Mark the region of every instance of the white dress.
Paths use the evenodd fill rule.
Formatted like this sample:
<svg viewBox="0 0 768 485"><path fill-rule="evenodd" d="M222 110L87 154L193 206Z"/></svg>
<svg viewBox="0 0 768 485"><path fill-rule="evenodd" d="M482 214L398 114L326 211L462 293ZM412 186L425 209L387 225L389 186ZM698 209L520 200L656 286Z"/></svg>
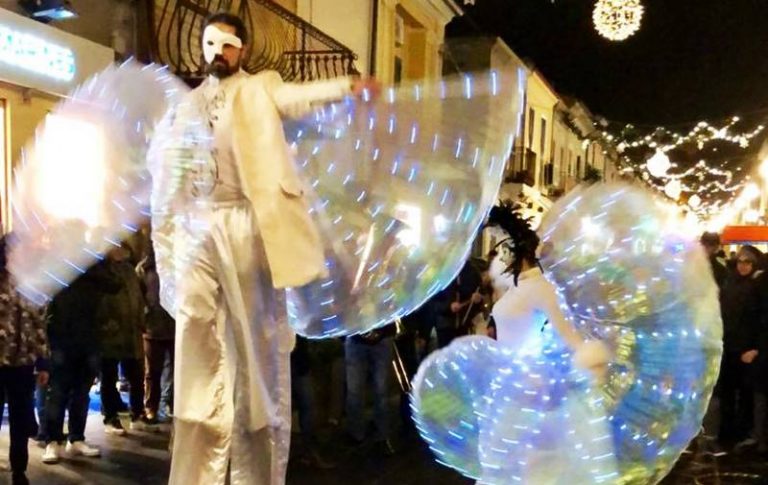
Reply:
<svg viewBox="0 0 768 485"><path fill-rule="evenodd" d="M494 306L493 315L496 322L498 343L511 355L509 368L503 369L493 383L494 391L486 411L495 425L481 432L479 443L479 460L482 472L480 483L573 484L610 483L618 477L609 422L602 406L602 399L589 373L580 370L573 364L575 353L587 368L590 360L604 358L595 342L585 343L561 311L555 289L544 277L538 267L519 274L518 286L510 288Z"/></svg>

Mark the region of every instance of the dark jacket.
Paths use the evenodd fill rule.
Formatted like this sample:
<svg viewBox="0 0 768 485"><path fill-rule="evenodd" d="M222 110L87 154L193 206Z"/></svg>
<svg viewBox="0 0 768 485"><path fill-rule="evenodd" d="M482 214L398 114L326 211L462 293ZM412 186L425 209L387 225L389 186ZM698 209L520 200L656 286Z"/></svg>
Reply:
<svg viewBox="0 0 768 485"><path fill-rule="evenodd" d="M723 263L717 255L710 255L709 258L710 265L712 272L713 277L719 289L722 290L723 287L728 277L729 271L724 262Z"/></svg>
<svg viewBox="0 0 768 485"><path fill-rule="evenodd" d="M100 348L99 326L97 320L97 312L100 307L100 302L104 295L118 292L121 286L120 281L115 275L110 272L103 261L95 265L55 296L48 308L49 314L48 335L51 349L68 353L91 354L98 353Z"/></svg>
<svg viewBox="0 0 768 485"><path fill-rule="evenodd" d="M113 294L105 295L101 300L97 316L101 334L101 354L103 358L112 359L143 359L142 337L144 329L144 300L139 279L132 264L127 261L110 263L110 268L113 273L120 281L120 290Z"/></svg>
<svg viewBox="0 0 768 485"><path fill-rule="evenodd" d="M724 334L723 332L724 352L741 353L758 348L764 325L763 303L760 297L761 280L754 274L748 277L744 277L735 272L730 274L723 287L720 294L720 299Z"/></svg>
<svg viewBox="0 0 768 485"><path fill-rule="evenodd" d="M456 279L450 283L447 287L436 295L431 301L434 310L437 328L458 328L466 318L465 325L470 324L474 316L478 313L482 311L482 306L473 304L471 309L467 306L457 313L451 312L450 307L452 302L464 302L470 299L473 293L482 287L482 280L480 272L469 262L466 262ZM466 315L469 309L469 316Z"/></svg>

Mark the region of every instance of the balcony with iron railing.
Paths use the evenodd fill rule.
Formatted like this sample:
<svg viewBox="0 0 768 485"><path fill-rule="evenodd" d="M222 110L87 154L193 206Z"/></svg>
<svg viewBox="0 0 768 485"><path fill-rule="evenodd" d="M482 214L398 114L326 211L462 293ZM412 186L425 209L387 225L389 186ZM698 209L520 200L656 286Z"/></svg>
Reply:
<svg viewBox="0 0 768 485"><path fill-rule="evenodd" d="M357 73L354 63L357 56L350 49L285 8L271 0L145 0L150 2L149 9L152 43L150 48L153 61L168 65L177 75L185 79L191 84L195 84L204 78L204 64L201 45L201 28L203 20L211 13L222 11L237 13L245 22L251 37L243 64L245 70L252 73L269 69L278 71L285 80L296 81L305 81L330 78Z"/></svg>

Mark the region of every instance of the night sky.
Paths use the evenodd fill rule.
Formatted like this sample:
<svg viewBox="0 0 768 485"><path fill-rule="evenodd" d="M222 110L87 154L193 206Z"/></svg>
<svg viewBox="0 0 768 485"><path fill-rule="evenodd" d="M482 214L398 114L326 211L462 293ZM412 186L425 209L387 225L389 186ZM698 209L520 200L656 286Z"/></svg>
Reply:
<svg viewBox="0 0 768 485"><path fill-rule="evenodd" d="M476 0L476 6L466 6L467 17L448 24L448 36L476 35L483 31L501 36L519 56L530 61L542 71L557 91L580 98L596 113L615 121L632 122L639 126L660 124L683 127L687 122L703 119L716 123L719 119L734 115L752 118L768 117L768 0L643 0L646 9L640 31L624 42L611 42L599 36L591 25L594 0L506 0Z"/></svg>

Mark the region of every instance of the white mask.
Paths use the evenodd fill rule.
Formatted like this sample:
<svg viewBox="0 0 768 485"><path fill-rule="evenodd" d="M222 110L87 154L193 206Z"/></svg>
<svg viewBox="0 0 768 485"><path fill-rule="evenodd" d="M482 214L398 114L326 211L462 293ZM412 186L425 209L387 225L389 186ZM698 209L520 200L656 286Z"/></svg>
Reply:
<svg viewBox="0 0 768 485"><path fill-rule="evenodd" d="M225 45L229 45L238 48L242 48L242 42L237 36L223 31L213 25L210 25L205 28L203 35L203 51L206 62L211 63L214 59L216 55L222 54Z"/></svg>

